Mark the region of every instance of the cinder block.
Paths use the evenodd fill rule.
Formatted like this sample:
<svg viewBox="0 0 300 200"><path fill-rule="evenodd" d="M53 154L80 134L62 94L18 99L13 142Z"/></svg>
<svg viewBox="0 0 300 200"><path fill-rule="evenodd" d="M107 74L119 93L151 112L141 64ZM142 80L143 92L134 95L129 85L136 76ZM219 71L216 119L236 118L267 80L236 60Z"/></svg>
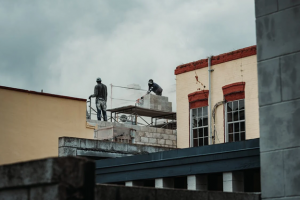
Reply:
<svg viewBox="0 0 300 200"><path fill-rule="evenodd" d="M145 137L151 138L152 136L153 138L153 133L147 132L145 132Z"/></svg>
<svg viewBox="0 0 300 200"><path fill-rule="evenodd" d="M169 135L169 139L172 140L176 140L177 137L174 135Z"/></svg>
<svg viewBox="0 0 300 200"><path fill-rule="evenodd" d="M137 135L135 137L135 142L140 142L141 140L141 136Z"/></svg>
<svg viewBox="0 0 300 200"><path fill-rule="evenodd" d="M150 142L149 141L149 138L147 137L141 137L141 142L146 143Z"/></svg>
<svg viewBox="0 0 300 200"><path fill-rule="evenodd" d="M163 139L158 139L158 144L163 145L165 144L165 140Z"/></svg>
<svg viewBox="0 0 300 200"><path fill-rule="evenodd" d="M169 135L167 134L161 134L164 140L165 138L165 140L168 139L169 139Z"/></svg>
<svg viewBox="0 0 300 200"><path fill-rule="evenodd" d="M153 144L157 143L157 139L153 138L149 138L149 143Z"/></svg>
<svg viewBox="0 0 300 200"><path fill-rule="evenodd" d="M149 132L153 132L152 133L156 132L156 128L154 127L149 127Z"/></svg>
<svg viewBox="0 0 300 200"><path fill-rule="evenodd" d="M59 147L58 152L58 157L63 157L72 156L76 156L76 148L70 147Z"/></svg>
<svg viewBox="0 0 300 200"><path fill-rule="evenodd" d="M170 129L165 129L165 133L168 134L173 134L173 131Z"/></svg>
<svg viewBox="0 0 300 200"><path fill-rule="evenodd" d="M156 131L158 133L165 133L165 129L161 128L157 128Z"/></svg>
<svg viewBox="0 0 300 200"><path fill-rule="evenodd" d="M148 132L149 131L149 127L147 126L141 126L141 131Z"/></svg>
<svg viewBox="0 0 300 200"><path fill-rule="evenodd" d="M166 140L165 143L166 141L166 145L173 145L173 144L172 140Z"/></svg>
<svg viewBox="0 0 300 200"><path fill-rule="evenodd" d="M139 131L137 135L141 136L141 137L145 136L145 132L141 132Z"/></svg>
<svg viewBox="0 0 300 200"><path fill-rule="evenodd" d="M153 137L152 135L153 138L162 139L163 138L162 134L158 133L153 133Z"/></svg>

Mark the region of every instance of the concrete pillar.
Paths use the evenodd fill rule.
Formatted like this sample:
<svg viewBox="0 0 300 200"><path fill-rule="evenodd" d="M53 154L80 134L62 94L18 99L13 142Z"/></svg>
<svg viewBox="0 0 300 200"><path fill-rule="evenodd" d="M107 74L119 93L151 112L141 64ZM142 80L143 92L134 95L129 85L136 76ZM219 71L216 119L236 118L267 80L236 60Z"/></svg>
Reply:
<svg viewBox="0 0 300 200"><path fill-rule="evenodd" d="M157 178L159 179L155 179L155 188L174 188L174 179L172 178Z"/></svg>
<svg viewBox="0 0 300 200"><path fill-rule="evenodd" d="M243 172L224 172L223 175L223 191L226 192L243 192L244 190L244 176Z"/></svg>
<svg viewBox="0 0 300 200"><path fill-rule="evenodd" d="M143 186L143 184L144 186L143 181L127 181L126 183L125 181L125 186Z"/></svg>
<svg viewBox="0 0 300 200"><path fill-rule="evenodd" d="M192 190L207 191L208 187L207 175L189 175L191 176L187 176L187 188L188 190Z"/></svg>

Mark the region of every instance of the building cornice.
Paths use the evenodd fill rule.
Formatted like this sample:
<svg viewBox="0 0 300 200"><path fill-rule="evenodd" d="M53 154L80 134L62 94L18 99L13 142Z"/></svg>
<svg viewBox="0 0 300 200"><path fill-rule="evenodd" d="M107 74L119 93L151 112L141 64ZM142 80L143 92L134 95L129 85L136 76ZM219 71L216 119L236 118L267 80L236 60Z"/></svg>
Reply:
<svg viewBox="0 0 300 200"><path fill-rule="evenodd" d="M256 55L256 45L255 45L253 46L252 46L226 53L215 56L212 56L211 61L212 65L215 65L223 63L242 58L254 55ZM177 66L175 70L175 75L177 75L194 70L203 68L208 67L208 59L202 59L200 60L181 65Z"/></svg>

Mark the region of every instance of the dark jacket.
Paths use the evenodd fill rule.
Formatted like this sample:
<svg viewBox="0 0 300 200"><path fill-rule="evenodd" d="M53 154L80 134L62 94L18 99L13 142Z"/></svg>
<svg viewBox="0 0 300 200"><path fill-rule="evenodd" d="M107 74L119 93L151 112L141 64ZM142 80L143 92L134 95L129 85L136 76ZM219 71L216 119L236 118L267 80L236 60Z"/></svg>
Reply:
<svg viewBox="0 0 300 200"><path fill-rule="evenodd" d="M154 93L158 93L156 92L162 90L162 88L157 84L153 82L153 84L151 85L148 84L149 88L148 91L148 95L152 90Z"/></svg>
<svg viewBox="0 0 300 200"><path fill-rule="evenodd" d="M99 98L105 99L103 100L107 101L107 89L106 85L102 84L103 83L99 83L95 86L94 90L94 94L90 96L95 97L98 99Z"/></svg>

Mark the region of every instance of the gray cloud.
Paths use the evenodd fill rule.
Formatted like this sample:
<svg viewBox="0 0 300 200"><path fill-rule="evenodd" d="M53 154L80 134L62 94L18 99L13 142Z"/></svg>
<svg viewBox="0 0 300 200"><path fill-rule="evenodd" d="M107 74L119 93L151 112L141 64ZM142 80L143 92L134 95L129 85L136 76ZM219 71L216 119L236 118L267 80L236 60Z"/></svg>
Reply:
<svg viewBox="0 0 300 200"><path fill-rule="evenodd" d="M101 77L111 93L109 84L126 86L133 83L138 84L143 88L147 88L147 82L150 77L164 88L164 92L175 105L176 98L174 69L178 65L204 58L208 56L223 53L255 44L255 29L254 6L253 0L217 0L213 1L195 0L182 1L178 0L163 0L143 1L133 0L121 1L113 0L109 1L99 0L83 1L79 0L69 1L50 1L38 0L29 2L0 0L0 85L35 90L44 89L45 92L64 95L86 98L93 92L96 77ZM113 98L136 99L140 97L141 92L130 92L124 89L114 89ZM127 105L129 102L115 100L114 106Z"/></svg>

